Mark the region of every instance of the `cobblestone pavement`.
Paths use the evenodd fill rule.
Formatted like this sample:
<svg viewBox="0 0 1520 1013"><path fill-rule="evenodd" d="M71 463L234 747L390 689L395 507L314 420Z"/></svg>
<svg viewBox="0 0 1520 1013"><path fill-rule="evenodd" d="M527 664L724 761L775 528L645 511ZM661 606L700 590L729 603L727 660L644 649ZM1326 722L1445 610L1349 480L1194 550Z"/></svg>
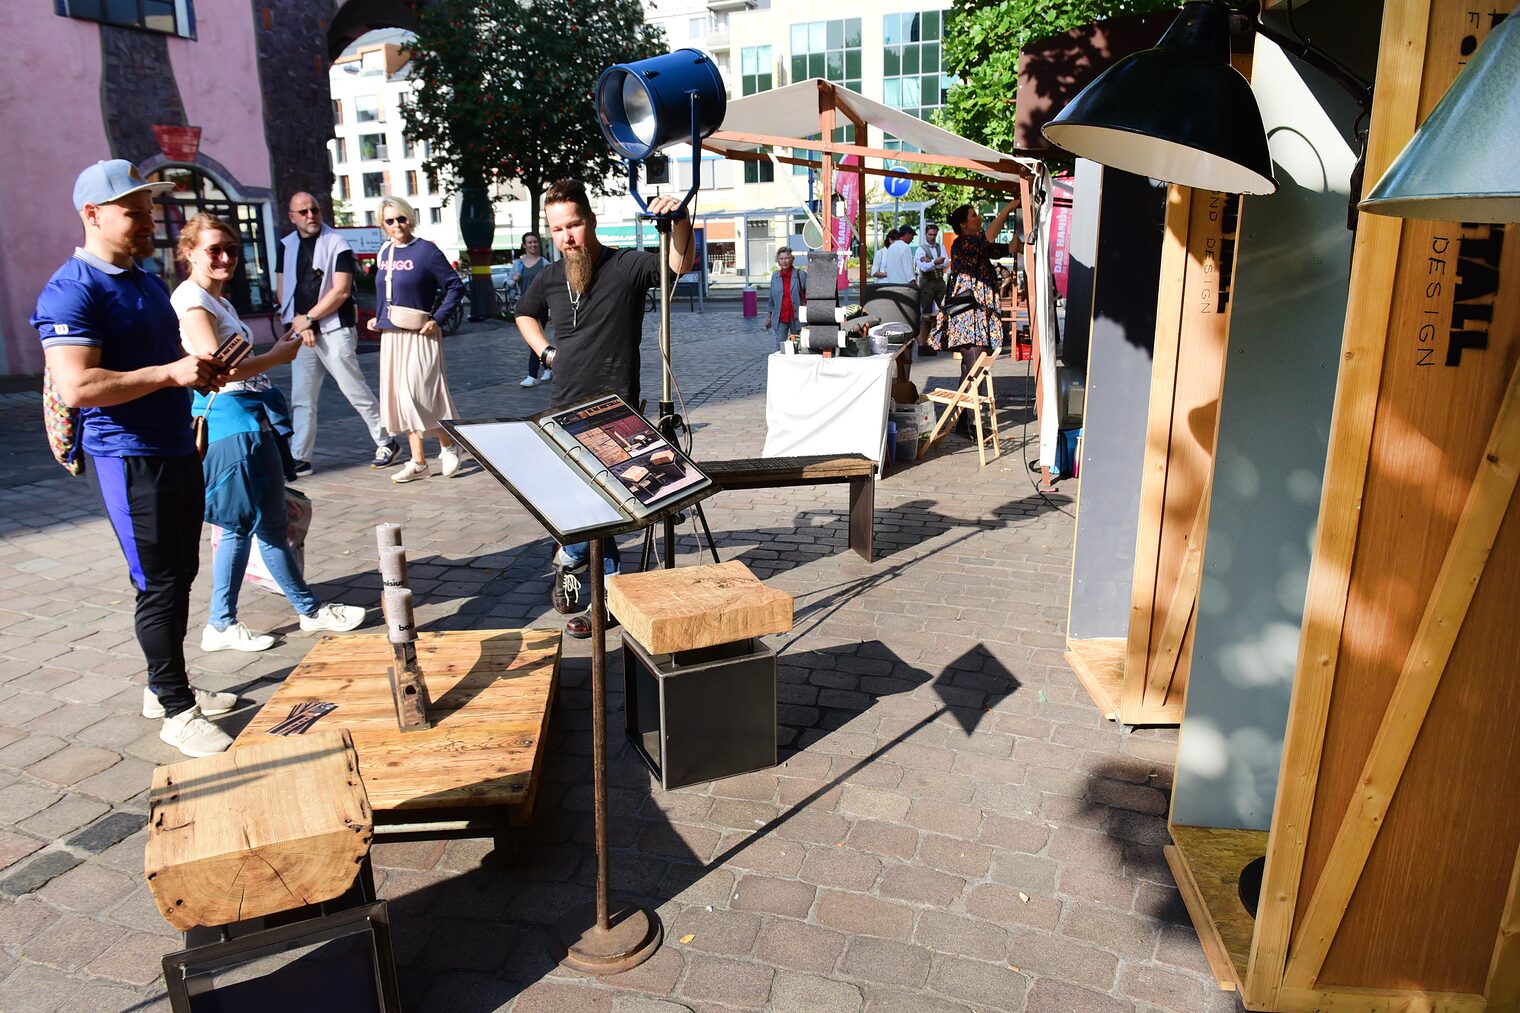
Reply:
<svg viewBox="0 0 1520 1013"><path fill-rule="evenodd" d="M497 866L486 841L378 845L375 868L391 910L404 1004L409 1011L719 1011L1232 1011L1234 999L1216 990L1162 857L1175 737L1169 730L1123 734L1102 720L1062 661L1074 499L1036 495L1021 454L1029 386L1022 364L1003 364L997 380L1012 451L982 471L966 441L889 475L877 488L877 563L868 565L846 549L845 491L837 486L719 494L707 506L722 549L797 598L795 632L778 638L783 762L775 769L665 793L616 735L610 753L614 892L659 910L666 943L643 967L599 981L556 969L544 952L548 926L564 909L592 898L589 650L568 640L535 824L515 865ZM66 477L46 455L35 394L0 396L8 439L0 473L0 1010L167 1010L158 961L179 942L156 912L143 878L145 799L152 765L177 759L138 712L144 671L132 631L132 594L116 544L87 483ZM321 596L363 605L376 602L372 525L385 519L404 523L421 625L435 629L550 625L547 537L489 476L468 462L458 477L397 486L366 466L369 451L357 416L327 383L315 475L301 483L317 505L305 565ZM678 374L696 422L697 459L758 454L763 440L765 334L733 304L710 304L705 314L675 313ZM210 586L208 544L192 606L191 667L201 687L238 690L248 704L223 722L235 733L311 646L282 597L245 589L241 619L283 639L264 655L197 651ZM513 415L545 407L547 391L518 387L526 354L509 326L470 325L447 346L454 390L466 416ZM951 378L954 361L941 357L914 366L920 387ZM658 394L653 340L646 341L645 394ZM620 681L613 670L610 727L620 729ZM378 357L362 356L373 381Z"/></svg>

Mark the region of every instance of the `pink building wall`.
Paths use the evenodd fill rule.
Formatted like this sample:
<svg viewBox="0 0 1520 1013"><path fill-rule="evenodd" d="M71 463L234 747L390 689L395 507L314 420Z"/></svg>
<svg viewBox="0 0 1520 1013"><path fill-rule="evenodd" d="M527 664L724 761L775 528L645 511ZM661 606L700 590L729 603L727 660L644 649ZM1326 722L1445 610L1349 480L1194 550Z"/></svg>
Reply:
<svg viewBox="0 0 1520 1013"><path fill-rule="evenodd" d="M80 170L95 160L114 157L103 120L101 27L93 22L57 16L48 2L0 2L0 38L6 39L8 58L0 67L0 279L0 374L36 374L44 365L40 345L28 322L38 293L54 271L81 241L81 226L72 205L72 183ZM269 188L271 179L255 45L252 5L246 0L199 0L195 5L197 39L166 38L171 66L190 125L203 127L201 152L228 169L239 187Z"/></svg>

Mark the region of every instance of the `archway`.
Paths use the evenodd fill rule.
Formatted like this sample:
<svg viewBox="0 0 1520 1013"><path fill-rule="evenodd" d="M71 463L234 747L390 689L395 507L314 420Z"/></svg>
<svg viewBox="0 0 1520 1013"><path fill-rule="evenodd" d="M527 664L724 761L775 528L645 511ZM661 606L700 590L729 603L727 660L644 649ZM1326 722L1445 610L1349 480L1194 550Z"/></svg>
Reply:
<svg viewBox="0 0 1520 1013"><path fill-rule="evenodd" d="M397 28L415 32L419 26L415 8L428 0L349 0L339 5L327 29L328 62L336 61L346 47L368 32L376 29Z"/></svg>

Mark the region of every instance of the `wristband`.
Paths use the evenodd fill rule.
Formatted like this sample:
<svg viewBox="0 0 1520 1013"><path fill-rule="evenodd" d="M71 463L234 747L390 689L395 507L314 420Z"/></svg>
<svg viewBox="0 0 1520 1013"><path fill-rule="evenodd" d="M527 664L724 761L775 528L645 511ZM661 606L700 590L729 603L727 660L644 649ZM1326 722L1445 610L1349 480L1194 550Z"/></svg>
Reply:
<svg viewBox="0 0 1520 1013"><path fill-rule="evenodd" d="M552 370L554 361L557 354L557 349L554 345L549 345L539 354L539 360L544 367Z"/></svg>

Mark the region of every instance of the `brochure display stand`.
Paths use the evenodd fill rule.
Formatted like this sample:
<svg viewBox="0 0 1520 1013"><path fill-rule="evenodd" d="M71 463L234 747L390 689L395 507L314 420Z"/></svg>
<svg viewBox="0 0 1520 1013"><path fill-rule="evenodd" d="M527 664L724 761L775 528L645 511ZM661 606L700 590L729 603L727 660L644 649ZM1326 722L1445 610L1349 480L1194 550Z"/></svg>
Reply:
<svg viewBox="0 0 1520 1013"><path fill-rule="evenodd" d="M612 394L528 419L446 420L444 428L514 495L560 544L590 542L594 812L595 816L596 892L594 901L565 913L556 926L550 949L563 964L588 975L614 974L642 963L659 948L663 932L658 916L635 905L613 901L610 895L606 729L606 593L602 539L643 529L697 504L715 489L714 483L622 399Z"/></svg>

